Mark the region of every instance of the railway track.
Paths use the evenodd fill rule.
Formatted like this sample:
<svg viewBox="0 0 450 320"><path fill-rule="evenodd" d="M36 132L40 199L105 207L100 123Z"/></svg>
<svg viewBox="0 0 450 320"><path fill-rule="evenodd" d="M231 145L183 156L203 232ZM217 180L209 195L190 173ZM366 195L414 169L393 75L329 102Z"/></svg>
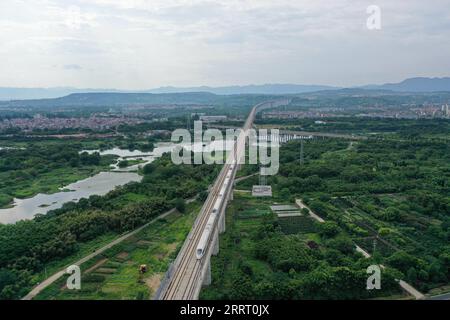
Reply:
<svg viewBox="0 0 450 320"><path fill-rule="evenodd" d="M188 295L192 294L193 288L186 288L195 283L192 278L200 276L198 270L201 265L201 260L195 259L195 251L209 216L209 212L211 211L223 182L229 169L230 164L225 164L220 173L201 211L200 216L197 220L192 233L188 237L186 245L184 249L185 253L181 256L181 260L177 262L178 266L163 298L171 300L174 299L189 299Z"/></svg>
<svg viewBox="0 0 450 320"><path fill-rule="evenodd" d="M272 103L265 102L253 107L244 125L243 130L239 135L229 156L213 186L202 208L200 213L195 222L193 228L189 234L174 263L173 273L165 290L160 297L160 299L167 300L189 300L197 298L198 291L198 287L202 285L203 279L200 280L205 263L209 263L209 258L212 247L209 242L205 255L207 258L197 258L196 253L197 247L204 230L217 199L220 198L220 191L231 168L231 178L228 182L227 188L232 188L233 183L236 171L238 167L238 161L244 153L247 130L251 128L258 108L263 109ZM215 222L213 232L217 232L218 225L220 217ZM222 201L220 210L226 205L226 201Z"/></svg>

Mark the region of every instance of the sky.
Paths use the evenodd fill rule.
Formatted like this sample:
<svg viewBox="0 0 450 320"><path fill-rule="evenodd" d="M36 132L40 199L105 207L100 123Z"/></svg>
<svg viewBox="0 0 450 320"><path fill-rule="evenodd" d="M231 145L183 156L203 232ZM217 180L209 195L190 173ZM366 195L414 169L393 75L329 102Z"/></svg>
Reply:
<svg viewBox="0 0 450 320"><path fill-rule="evenodd" d="M441 77L450 75L450 0L275 0L226 0L222 1L188 0L0 0L0 87L45 87L110 88L133 90L149 89L164 86L215 86L278 83L313 84L347 86L400 81L409 77L422 76ZM368 30L366 23L370 15L366 10L371 4L380 7L381 30Z"/></svg>

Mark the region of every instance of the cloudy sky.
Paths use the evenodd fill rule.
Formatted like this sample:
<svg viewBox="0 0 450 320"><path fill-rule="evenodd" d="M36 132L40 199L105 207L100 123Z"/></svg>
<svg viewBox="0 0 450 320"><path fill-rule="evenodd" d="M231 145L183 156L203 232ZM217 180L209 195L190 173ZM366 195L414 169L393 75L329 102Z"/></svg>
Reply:
<svg viewBox="0 0 450 320"><path fill-rule="evenodd" d="M282 83L345 85L392 82L415 76L450 76L450 0L276 0L223 0L218 1L190 0L0 0L0 87L42 87L69 86L85 88L147 89L167 85L180 86ZM369 5L378 5L381 9L381 30L368 30L366 24L368 16L366 10Z"/></svg>

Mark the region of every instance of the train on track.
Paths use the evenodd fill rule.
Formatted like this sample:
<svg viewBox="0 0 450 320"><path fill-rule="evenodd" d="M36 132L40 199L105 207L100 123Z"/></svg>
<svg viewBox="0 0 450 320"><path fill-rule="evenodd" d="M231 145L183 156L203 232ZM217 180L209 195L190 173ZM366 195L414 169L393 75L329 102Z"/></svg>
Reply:
<svg viewBox="0 0 450 320"><path fill-rule="evenodd" d="M234 166L234 162L230 166L227 173L226 172L226 177L219 192L219 194L215 202L201 237L197 246L196 253L196 258L200 260L203 256L207 248L217 219L220 213L221 208L224 200L225 200L225 194L233 172Z"/></svg>

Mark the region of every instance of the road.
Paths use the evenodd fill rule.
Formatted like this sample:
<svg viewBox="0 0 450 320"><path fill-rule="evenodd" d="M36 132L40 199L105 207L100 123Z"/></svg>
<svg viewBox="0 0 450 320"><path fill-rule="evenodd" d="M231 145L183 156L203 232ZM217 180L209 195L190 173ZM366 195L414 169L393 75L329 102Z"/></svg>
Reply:
<svg viewBox="0 0 450 320"><path fill-rule="evenodd" d="M325 220L321 218L321 217L316 214L309 208L303 203L301 199L296 199L296 203L300 208L301 209L305 208L309 210L309 215L316 220L321 223L325 222Z"/></svg>
<svg viewBox="0 0 450 320"><path fill-rule="evenodd" d="M448 293L442 294L434 296L428 297L427 300L450 300L450 292Z"/></svg>
<svg viewBox="0 0 450 320"><path fill-rule="evenodd" d="M259 171L258 173L254 173L249 175L240 177L235 179L235 183L237 183L241 181L243 181L254 176L259 175Z"/></svg>
<svg viewBox="0 0 450 320"><path fill-rule="evenodd" d="M70 265L76 265L80 266L84 263L95 257L139 232L143 229L157 221L166 217L177 210L174 208L157 217L149 222L134 230L123 235L97 250L92 253L73 263ZM66 268L64 268L43 281L34 287L27 295L22 298L22 300L31 300L35 297L42 291L50 285L56 281L66 273ZM188 203L195 201L195 197L186 201Z"/></svg>

